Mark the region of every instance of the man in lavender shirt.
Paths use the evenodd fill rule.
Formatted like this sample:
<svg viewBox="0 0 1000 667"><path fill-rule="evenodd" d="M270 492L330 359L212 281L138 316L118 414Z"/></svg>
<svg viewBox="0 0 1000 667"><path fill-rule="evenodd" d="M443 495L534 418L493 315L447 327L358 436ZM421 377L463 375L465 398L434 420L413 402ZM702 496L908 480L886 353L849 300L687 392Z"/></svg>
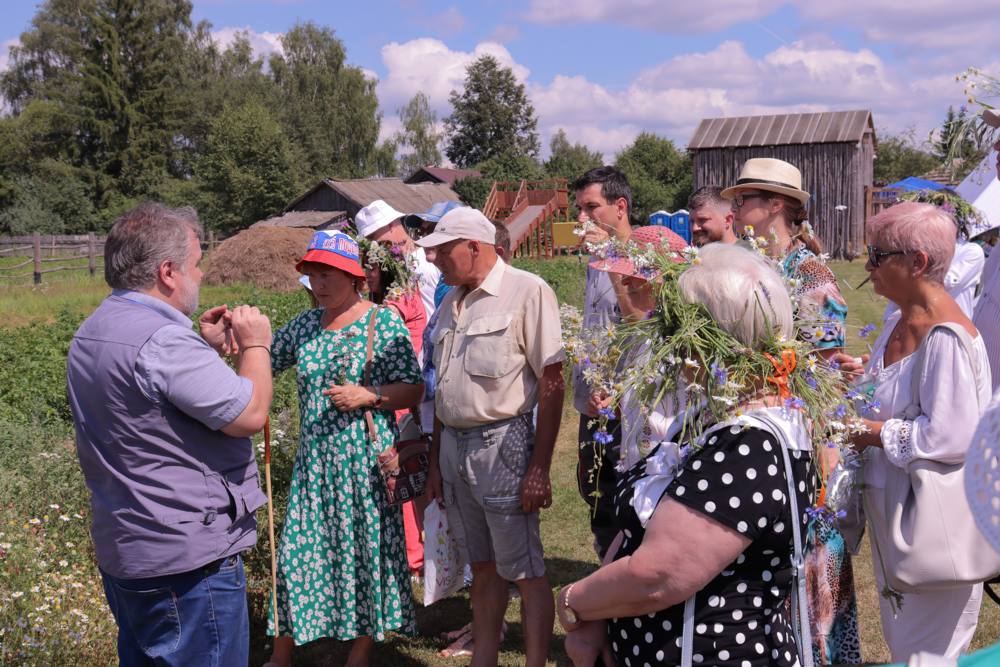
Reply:
<svg viewBox="0 0 1000 667"><path fill-rule="evenodd" d="M200 336L192 330L190 318L198 306L202 228L193 209L174 209L148 202L123 215L110 230L105 247L105 278L114 291L78 329L70 346L67 371L68 395L75 423L78 458L91 495L93 541L107 600L118 625L118 652L121 665L245 666L248 662L249 632L245 577L240 553L254 545L256 538L254 511L267 501L259 486L256 462L249 436L263 427L272 399L270 360L271 329L268 319L252 306L211 308L200 319ZM223 352L237 350L235 373L221 358Z"/></svg>

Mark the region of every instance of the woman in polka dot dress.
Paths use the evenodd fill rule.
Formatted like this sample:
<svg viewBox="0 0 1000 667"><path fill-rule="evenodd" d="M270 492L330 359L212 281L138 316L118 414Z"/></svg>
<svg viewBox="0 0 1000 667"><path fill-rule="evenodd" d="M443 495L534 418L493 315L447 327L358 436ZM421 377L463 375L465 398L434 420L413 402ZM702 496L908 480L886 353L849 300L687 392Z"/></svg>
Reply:
<svg viewBox="0 0 1000 667"><path fill-rule="evenodd" d="M684 442L679 451L666 442L632 468L619 484L615 505L622 530L599 571L562 589L556 611L567 632L566 649L577 665L592 665L599 654L621 666L681 665L685 601L693 597L691 663L743 667L798 665L800 655L790 611L790 595L793 591L793 520L804 536L816 488L809 436L797 412L784 409L780 397L762 392L741 402L742 418L706 426L696 442ZM716 322L749 347L760 349L762 333L772 328L788 337L792 330L792 308L779 276L750 252L735 249L724 253L704 253L700 271L688 270L681 278L681 292L688 301L704 305ZM788 443L797 515L792 514L781 440ZM739 306L754 301L772 305L767 311ZM742 313L741 320L723 319L722 313ZM668 437L676 441L680 419ZM688 382L705 381L689 372Z"/></svg>
<svg viewBox="0 0 1000 667"><path fill-rule="evenodd" d="M388 633L415 634L415 621L400 507L386 507L384 486L376 467L376 454L394 442L396 427L393 410L415 405L423 392L419 370L406 327L396 313L361 298L357 290L364 280L356 243L346 234L319 232L297 268L308 276L320 308L304 311L275 333L272 345L272 367L275 373L294 366L297 373L301 429L277 560L277 635L268 667L288 667L293 646L327 637L354 642L346 665L353 667L367 666L373 641L385 639ZM363 386L368 324L374 317L372 386ZM363 411L371 409L377 433L369 438ZM274 608L269 618L269 634L274 634Z"/></svg>

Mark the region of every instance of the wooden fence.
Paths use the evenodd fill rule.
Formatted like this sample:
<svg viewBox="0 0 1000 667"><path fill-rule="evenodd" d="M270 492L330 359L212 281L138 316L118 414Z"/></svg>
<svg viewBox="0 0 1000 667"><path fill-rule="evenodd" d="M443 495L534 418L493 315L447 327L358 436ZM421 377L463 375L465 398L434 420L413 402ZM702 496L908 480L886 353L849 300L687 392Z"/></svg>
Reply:
<svg viewBox="0 0 1000 667"><path fill-rule="evenodd" d="M99 237L92 233L84 235L42 235L37 232L30 236L0 237L0 259L9 258L25 258L17 263L0 265L0 282L7 280L15 280L31 276L34 284L41 284L44 274L63 271L88 271L92 278L98 273L98 259L103 259L104 253L105 236ZM218 242L213 231L209 231L202 245L206 251L213 250ZM71 260L79 260L87 258L87 265L76 264Z"/></svg>

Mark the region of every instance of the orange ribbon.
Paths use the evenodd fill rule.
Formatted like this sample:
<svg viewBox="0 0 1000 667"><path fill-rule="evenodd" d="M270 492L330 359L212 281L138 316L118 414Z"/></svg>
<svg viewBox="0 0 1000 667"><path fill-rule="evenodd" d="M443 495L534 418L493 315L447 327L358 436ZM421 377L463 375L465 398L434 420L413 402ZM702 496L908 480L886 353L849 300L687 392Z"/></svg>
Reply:
<svg viewBox="0 0 1000 667"><path fill-rule="evenodd" d="M775 374L767 379L767 381L774 384L778 387L779 395L783 400L791 397L791 392L788 385L788 377L793 372L796 367L797 362L794 350L790 349L784 349L781 354L781 363L771 355L765 352L765 357L771 362L775 369Z"/></svg>

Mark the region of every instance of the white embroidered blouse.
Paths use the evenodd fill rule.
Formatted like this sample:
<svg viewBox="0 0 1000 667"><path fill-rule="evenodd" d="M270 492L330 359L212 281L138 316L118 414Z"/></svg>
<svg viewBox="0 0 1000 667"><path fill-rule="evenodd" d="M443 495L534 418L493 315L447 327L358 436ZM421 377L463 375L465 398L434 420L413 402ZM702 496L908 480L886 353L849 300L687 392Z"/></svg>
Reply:
<svg viewBox="0 0 1000 667"><path fill-rule="evenodd" d="M922 458L947 463L959 463L965 459L972 433L991 397L991 379L986 349L981 335L973 338L973 359L969 358L954 333L940 328L933 330L926 342L926 357L919 392L920 414L913 420L901 416L914 401L912 396L913 376L918 356L915 352L888 366L883 363L886 344L899 315L894 315L874 344L866 378L874 382L874 399L878 404L878 412L870 412L863 416L878 421L885 421L881 434L882 449L870 448L866 454L865 483L882 488L885 478L884 466L890 464L904 468L912 460Z"/></svg>

